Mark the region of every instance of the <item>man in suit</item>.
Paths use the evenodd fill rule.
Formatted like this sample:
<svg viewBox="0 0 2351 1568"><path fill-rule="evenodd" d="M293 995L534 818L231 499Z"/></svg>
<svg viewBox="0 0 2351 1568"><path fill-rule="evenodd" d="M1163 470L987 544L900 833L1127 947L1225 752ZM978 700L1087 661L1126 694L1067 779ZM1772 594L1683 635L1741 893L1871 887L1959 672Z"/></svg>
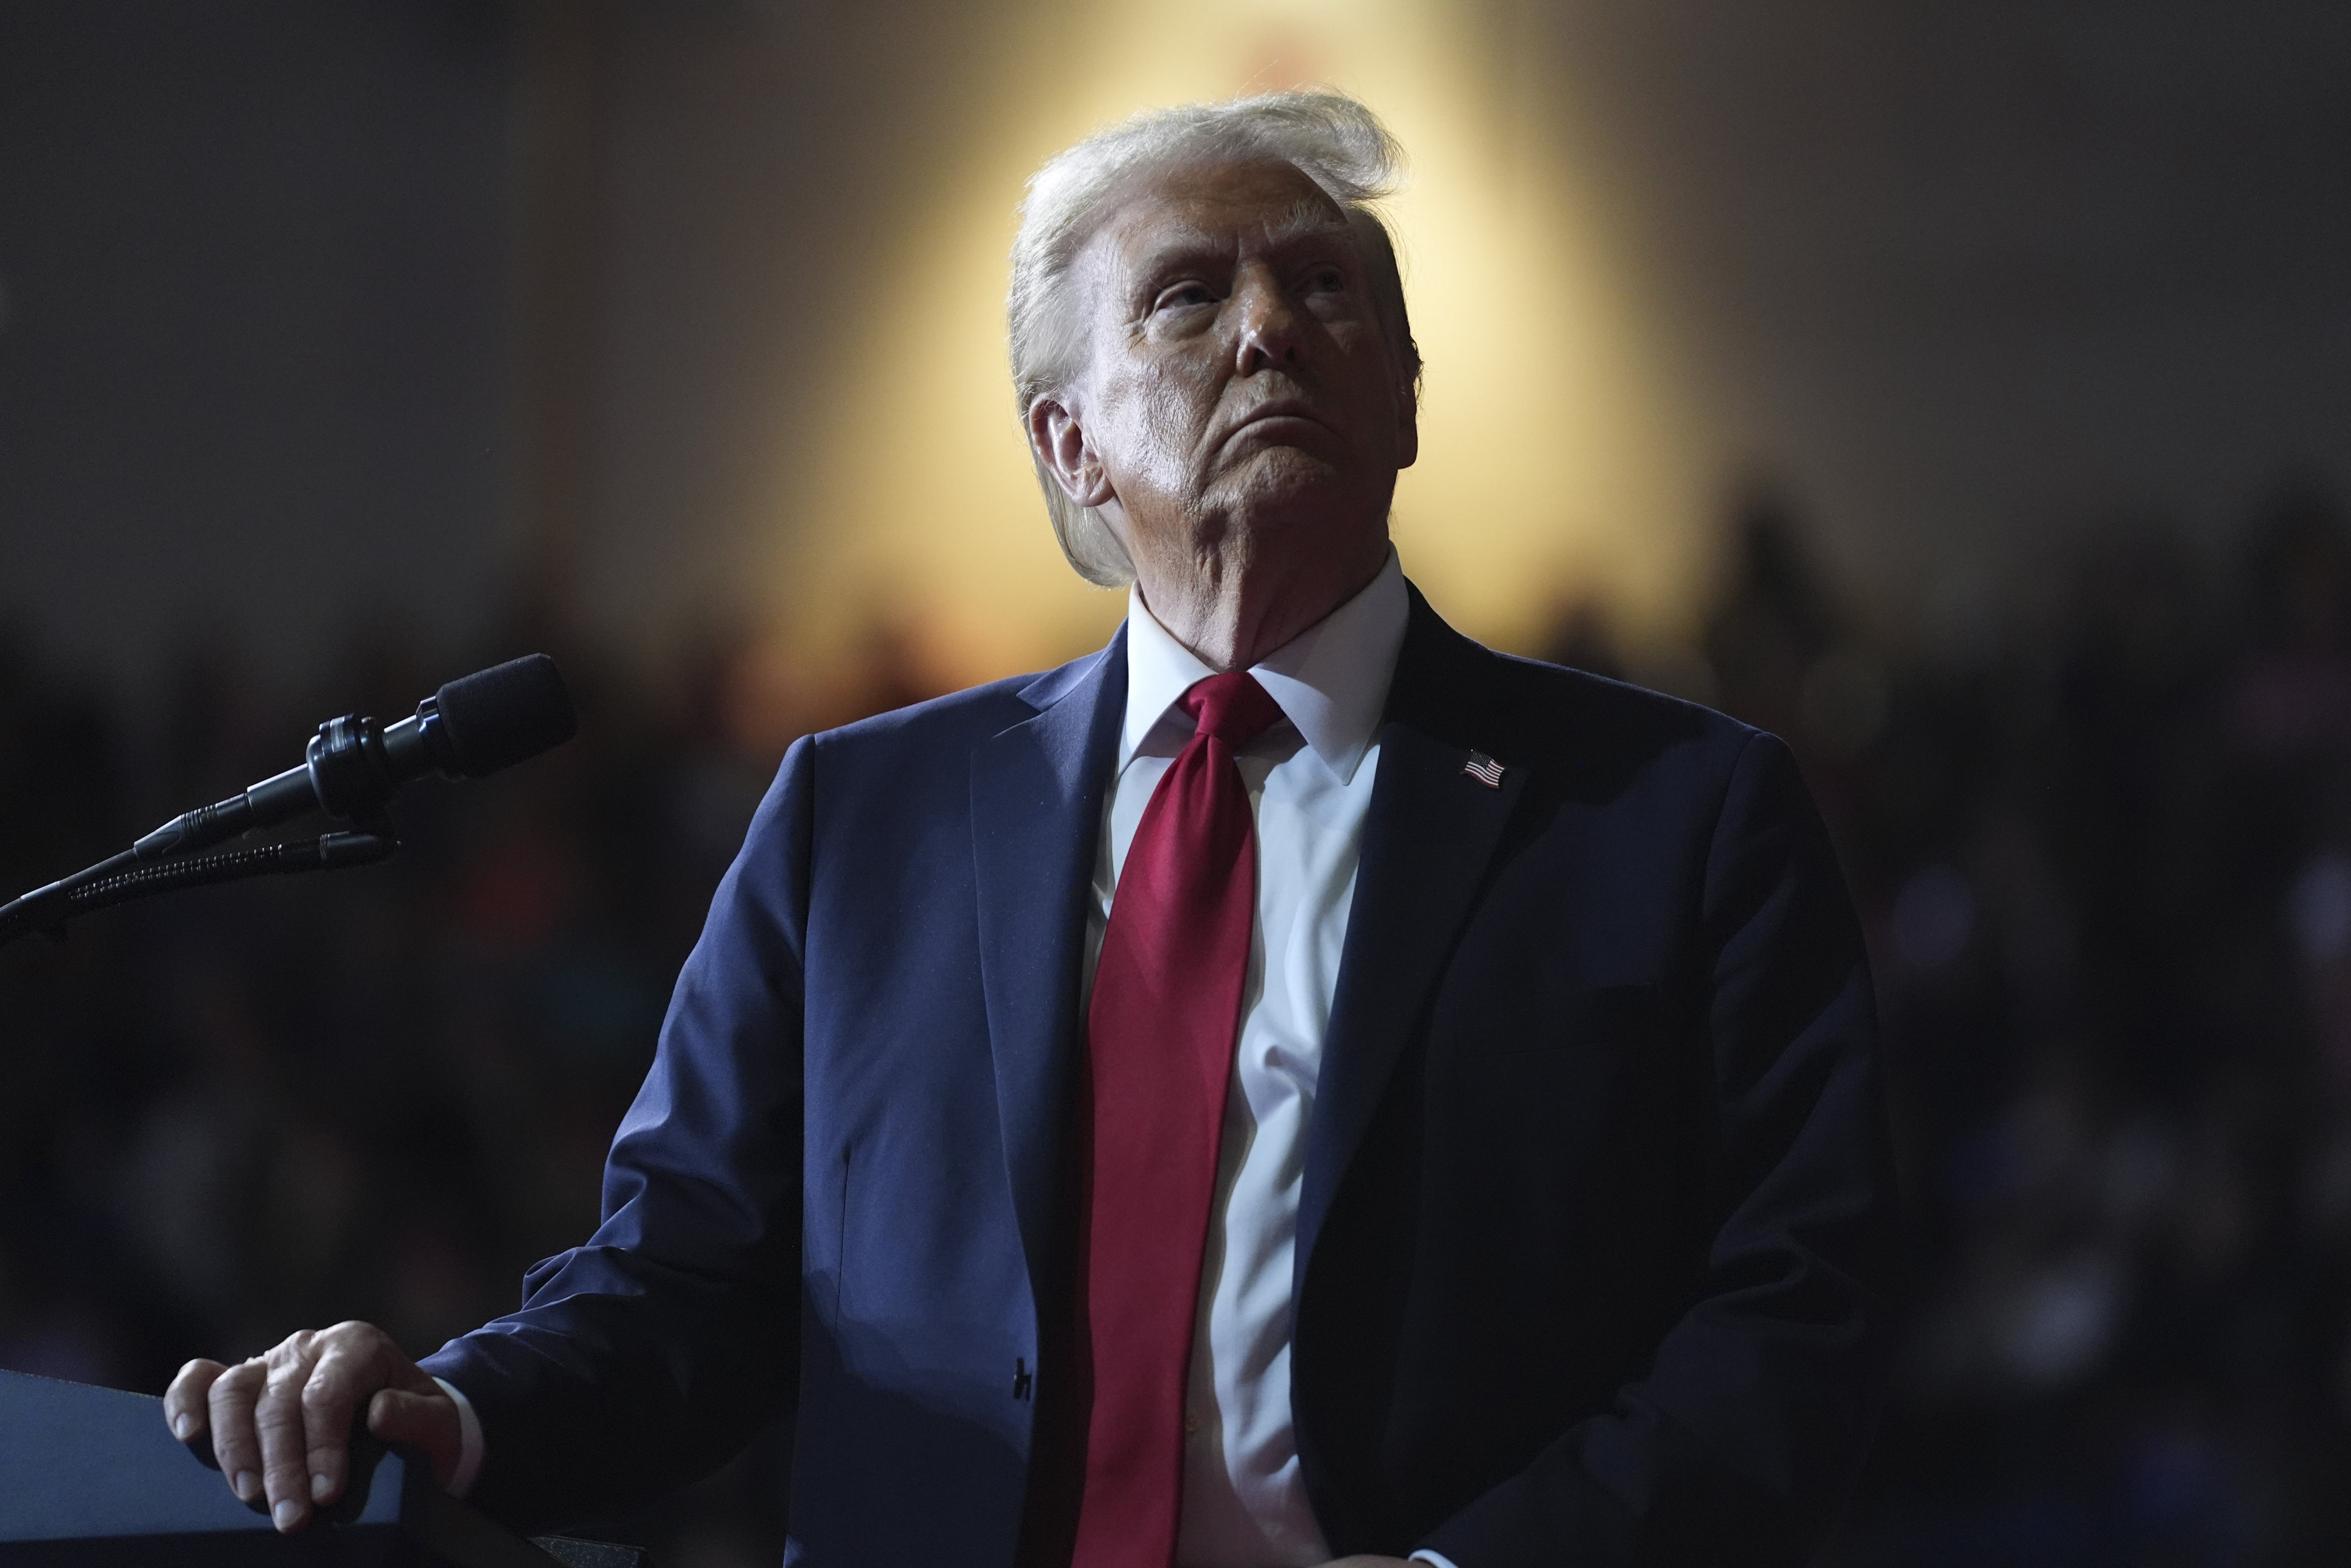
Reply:
<svg viewBox="0 0 2351 1568"><path fill-rule="evenodd" d="M1418 366L1387 235L1368 204L1391 181L1393 144L1352 100L1293 94L1142 117L1064 153L1033 182L1013 267L1012 350L1029 438L1067 555L1090 577L1131 584L1128 622L1102 653L802 741L787 756L681 977L650 1076L612 1146L597 1235L529 1272L523 1307L416 1364L365 1324L303 1334L234 1369L193 1362L172 1386L166 1416L289 1530L340 1489L350 1419L424 1448L444 1480L499 1517L528 1524L604 1511L712 1469L778 1414L795 1418L792 1561L1093 1568L1301 1568L1343 1555L1451 1564L1802 1562L1858 1467L1884 1365L1892 1209L1868 982L1857 928L1818 818L1781 742L1708 711L1595 678L1496 655L1453 632L1405 581L1385 529L1395 473L1415 459Z"/></svg>

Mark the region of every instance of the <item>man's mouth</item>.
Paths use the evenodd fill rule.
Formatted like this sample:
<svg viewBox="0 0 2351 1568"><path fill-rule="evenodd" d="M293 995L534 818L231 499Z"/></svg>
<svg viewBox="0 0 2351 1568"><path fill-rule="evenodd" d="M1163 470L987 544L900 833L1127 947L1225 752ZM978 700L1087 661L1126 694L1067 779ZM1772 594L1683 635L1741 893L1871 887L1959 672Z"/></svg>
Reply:
<svg viewBox="0 0 2351 1568"><path fill-rule="evenodd" d="M1289 423L1309 425L1326 431L1329 427L1310 404L1301 400L1280 399L1259 405L1238 421L1228 433L1228 440L1263 425Z"/></svg>

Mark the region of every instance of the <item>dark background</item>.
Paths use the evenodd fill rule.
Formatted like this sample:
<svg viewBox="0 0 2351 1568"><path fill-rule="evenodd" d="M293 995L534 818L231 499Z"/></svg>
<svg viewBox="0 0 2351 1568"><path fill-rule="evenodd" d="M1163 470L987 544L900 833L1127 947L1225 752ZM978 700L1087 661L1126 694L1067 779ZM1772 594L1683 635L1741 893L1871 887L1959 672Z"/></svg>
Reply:
<svg viewBox="0 0 2351 1568"><path fill-rule="evenodd" d="M762 510L768 432L805 419L831 300L895 230L871 192L946 156L975 42L1030 15L1001 4L157 4L0 11L0 893L91 861L170 814L287 765L318 720L354 709L393 717L453 673L537 646L559 654L582 700L580 741L508 779L405 799L399 861L329 881L218 890L90 919L68 942L0 951L0 1365L157 1391L187 1355L247 1355L294 1327L364 1315L422 1352L511 1303L522 1267L591 1226L601 1151L648 1057L669 982L768 774L791 735L926 693L939 677L885 630L818 670L781 668L755 625L763 538L846 524ZM1713 414L1740 447L1681 616L1631 634L1603 597L1563 580L1560 625L1524 649L1669 682L1792 738L1834 826L1877 955L1921 1291L1896 1408L1831 1560L1856 1563L2262 1563L2340 1561L2351 1529L2351 11L2315 5L1503 5L1453 9L1520 42L1551 125L1573 127ZM783 1502L773 1440L717 1482L620 1528L660 1542L675 1566L774 1561Z"/></svg>

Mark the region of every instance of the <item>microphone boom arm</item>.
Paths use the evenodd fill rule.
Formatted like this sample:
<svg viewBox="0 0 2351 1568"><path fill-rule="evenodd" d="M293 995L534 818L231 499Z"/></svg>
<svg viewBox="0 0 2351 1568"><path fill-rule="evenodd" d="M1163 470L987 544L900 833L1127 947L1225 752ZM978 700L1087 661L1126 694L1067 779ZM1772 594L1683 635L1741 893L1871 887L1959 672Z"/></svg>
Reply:
<svg viewBox="0 0 2351 1568"><path fill-rule="evenodd" d="M68 919L121 903L191 888L273 875L289 875L375 864L389 858L399 846L388 822L379 822L370 831L332 833L315 838L172 859L141 861L132 853L122 854L0 907L0 947L36 930L61 937Z"/></svg>

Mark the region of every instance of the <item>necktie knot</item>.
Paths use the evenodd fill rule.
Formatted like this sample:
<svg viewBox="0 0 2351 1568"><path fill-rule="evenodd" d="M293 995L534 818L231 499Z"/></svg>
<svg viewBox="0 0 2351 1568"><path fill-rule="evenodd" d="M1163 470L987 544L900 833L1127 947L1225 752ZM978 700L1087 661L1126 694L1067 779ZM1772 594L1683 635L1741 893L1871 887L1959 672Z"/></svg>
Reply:
<svg viewBox="0 0 2351 1568"><path fill-rule="evenodd" d="M1283 716L1281 709L1253 676L1244 671L1230 671L1205 678L1187 690L1179 701L1182 707L1195 719L1197 731L1220 740L1233 751L1249 744Z"/></svg>

